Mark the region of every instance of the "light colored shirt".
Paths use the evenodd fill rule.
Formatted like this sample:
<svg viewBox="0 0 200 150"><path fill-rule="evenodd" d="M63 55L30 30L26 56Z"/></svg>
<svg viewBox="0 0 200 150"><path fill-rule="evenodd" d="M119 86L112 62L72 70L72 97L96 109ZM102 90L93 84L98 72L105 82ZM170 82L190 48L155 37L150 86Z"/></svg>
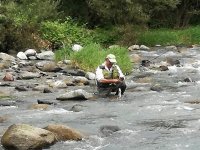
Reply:
<svg viewBox="0 0 200 150"><path fill-rule="evenodd" d="M104 69L102 69L98 66L96 70L96 77L97 81L102 80L100 79L104 79L103 70ZM118 73L120 78L125 78L125 77L120 68L118 65L115 65L116 69L117 67ZM109 70L108 68L105 64L104 62L102 65L103 66L105 66L105 69L110 72L112 72L113 68L113 65Z"/></svg>

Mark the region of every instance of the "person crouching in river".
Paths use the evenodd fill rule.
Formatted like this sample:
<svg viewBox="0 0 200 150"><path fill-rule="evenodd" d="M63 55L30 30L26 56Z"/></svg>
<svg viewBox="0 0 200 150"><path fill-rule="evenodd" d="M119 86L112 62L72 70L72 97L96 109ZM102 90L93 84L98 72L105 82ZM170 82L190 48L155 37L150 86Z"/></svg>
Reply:
<svg viewBox="0 0 200 150"><path fill-rule="evenodd" d="M110 54L106 56L105 61L103 64L97 67L96 72L97 86L98 94L101 96L106 96L110 95L111 92L115 92L115 95L119 95L120 96L124 94L126 87L125 81L125 77L120 68L116 63L117 63L115 55L111 54Z"/></svg>

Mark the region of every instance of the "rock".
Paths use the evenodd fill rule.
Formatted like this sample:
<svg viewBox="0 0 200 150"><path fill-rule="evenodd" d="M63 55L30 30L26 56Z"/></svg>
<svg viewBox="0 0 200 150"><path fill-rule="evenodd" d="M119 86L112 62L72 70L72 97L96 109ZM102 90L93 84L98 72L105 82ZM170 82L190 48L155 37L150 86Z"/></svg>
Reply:
<svg viewBox="0 0 200 150"><path fill-rule="evenodd" d="M189 77L188 77L184 79L184 82L193 82L193 80Z"/></svg>
<svg viewBox="0 0 200 150"><path fill-rule="evenodd" d="M11 66L11 61L1 61L0 66L0 70L7 69Z"/></svg>
<svg viewBox="0 0 200 150"><path fill-rule="evenodd" d="M144 45L141 45L140 48L142 50L150 50L150 48Z"/></svg>
<svg viewBox="0 0 200 150"><path fill-rule="evenodd" d="M176 65L174 66L180 66L180 61L176 59L168 57L166 59L167 63L171 65L172 66Z"/></svg>
<svg viewBox="0 0 200 150"><path fill-rule="evenodd" d="M128 48L129 51L138 50L140 49L139 45L133 45Z"/></svg>
<svg viewBox="0 0 200 150"><path fill-rule="evenodd" d="M170 69L166 66L161 66L159 67L160 71L166 71Z"/></svg>
<svg viewBox="0 0 200 150"><path fill-rule="evenodd" d="M55 105L57 104L55 101L51 100L37 100L38 104L42 104Z"/></svg>
<svg viewBox="0 0 200 150"><path fill-rule="evenodd" d="M87 79L91 80L95 80L96 79L96 75L95 74L91 72L87 72L85 76Z"/></svg>
<svg viewBox="0 0 200 150"><path fill-rule="evenodd" d="M18 52L17 57L18 58L22 60L27 60L28 59L25 53L23 52Z"/></svg>
<svg viewBox="0 0 200 150"><path fill-rule="evenodd" d="M60 141L74 140L79 141L77 140L82 140L83 136L82 137L81 133L74 129L67 126L55 124L51 124L44 128L45 129L49 131L54 133L56 137L57 140Z"/></svg>
<svg viewBox="0 0 200 150"><path fill-rule="evenodd" d="M43 93L51 93L53 92L49 89L51 88L44 88Z"/></svg>
<svg viewBox="0 0 200 150"><path fill-rule="evenodd" d="M162 88L159 84L155 84L157 85L153 85L150 89L150 90L159 92L164 90Z"/></svg>
<svg viewBox="0 0 200 150"><path fill-rule="evenodd" d="M54 60L54 56L55 57L53 52L51 51L44 51L44 52L37 54L36 55L37 58L41 60Z"/></svg>
<svg viewBox="0 0 200 150"><path fill-rule="evenodd" d="M4 77L3 80L6 81L14 81L14 78L12 74L8 72L6 72Z"/></svg>
<svg viewBox="0 0 200 150"><path fill-rule="evenodd" d="M113 134L113 133L118 131L121 130L118 126L106 125L105 126L101 126L100 129L101 133L106 136L109 136Z"/></svg>
<svg viewBox="0 0 200 150"><path fill-rule="evenodd" d="M67 65L71 65L72 63L72 61L70 60L63 60L63 63Z"/></svg>
<svg viewBox="0 0 200 150"><path fill-rule="evenodd" d="M21 73L19 77L20 79L29 80L27 79L40 78L41 77L40 73L37 73L25 71Z"/></svg>
<svg viewBox="0 0 200 150"><path fill-rule="evenodd" d="M13 124L15 125L11 125L3 135L1 139L1 143L6 149L19 150L28 150L30 149L34 150L38 150L51 145L56 141L53 133L43 129L35 127L25 124Z"/></svg>
<svg viewBox="0 0 200 150"><path fill-rule="evenodd" d="M37 53L35 49L28 49L24 52L26 56L30 58L32 56L36 56Z"/></svg>
<svg viewBox="0 0 200 150"><path fill-rule="evenodd" d="M79 90L72 91L59 96L60 97L55 98L58 100L64 101L65 100L84 100L91 99L93 96L93 94L87 92L81 89L77 89Z"/></svg>
<svg viewBox="0 0 200 150"><path fill-rule="evenodd" d="M15 59L16 58L12 56L5 53L0 53L0 60L9 61L14 61Z"/></svg>
<svg viewBox="0 0 200 150"><path fill-rule="evenodd" d="M12 101L6 101L2 100L4 101L0 101L0 106L16 106L16 102Z"/></svg>
<svg viewBox="0 0 200 150"><path fill-rule="evenodd" d="M137 54L133 54L130 56L131 62L136 63L140 63L142 60L142 58Z"/></svg>
<svg viewBox="0 0 200 150"><path fill-rule="evenodd" d="M42 61L37 63L36 62L36 67L40 70L46 72L56 72L62 70L61 68L57 66L55 62L49 61Z"/></svg>
<svg viewBox="0 0 200 150"><path fill-rule="evenodd" d="M141 63L141 65L145 67L149 67L151 62L148 60L142 60Z"/></svg>
<svg viewBox="0 0 200 150"><path fill-rule="evenodd" d="M75 83L82 83L84 85L88 85L89 83L88 79L86 77L82 77L79 76L74 78L75 79Z"/></svg>
<svg viewBox="0 0 200 150"><path fill-rule="evenodd" d="M118 45L113 45L109 46L109 49L117 48L121 47Z"/></svg>
<svg viewBox="0 0 200 150"><path fill-rule="evenodd" d="M47 110L49 106L48 104L34 104L30 106L29 105L29 109L43 110Z"/></svg>
<svg viewBox="0 0 200 150"><path fill-rule="evenodd" d="M60 80L57 81L49 80L47 82L49 86L49 87L56 88L66 88L67 86L67 85L64 81Z"/></svg>
<svg viewBox="0 0 200 150"><path fill-rule="evenodd" d="M81 45L75 44L72 46L72 50L77 52L81 50L83 47Z"/></svg>
<svg viewBox="0 0 200 150"><path fill-rule="evenodd" d="M50 87L47 85L38 85L34 87L33 90L36 91L44 91L44 89L48 89Z"/></svg>
<svg viewBox="0 0 200 150"><path fill-rule="evenodd" d="M0 123L6 122L5 121L9 118L5 117L0 116Z"/></svg>
<svg viewBox="0 0 200 150"><path fill-rule="evenodd" d="M166 46L165 49L170 50L177 50L177 47L175 46Z"/></svg>
<svg viewBox="0 0 200 150"><path fill-rule="evenodd" d="M22 85L17 85L15 88L16 90L21 91L28 91L29 90L26 86Z"/></svg>
<svg viewBox="0 0 200 150"><path fill-rule="evenodd" d="M73 76L81 76L85 77L86 73L82 70L67 70L65 73L65 74Z"/></svg>
<svg viewBox="0 0 200 150"><path fill-rule="evenodd" d="M79 104L77 104L73 106L71 106L73 107L69 110L74 112L78 112L82 111L84 106Z"/></svg>

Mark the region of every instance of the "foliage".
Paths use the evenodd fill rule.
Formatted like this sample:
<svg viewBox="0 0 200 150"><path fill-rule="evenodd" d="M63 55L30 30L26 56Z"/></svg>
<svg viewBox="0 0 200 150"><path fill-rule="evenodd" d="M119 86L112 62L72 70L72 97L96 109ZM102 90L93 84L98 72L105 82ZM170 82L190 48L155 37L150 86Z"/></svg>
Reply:
<svg viewBox="0 0 200 150"><path fill-rule="evenodd" d="M6 0L0 2L0 29L1 33L0 38L0 45L1 51L6 52L10 50L19 51L23 50L27 48L38 48L39 46L36 39L35 38L36 35L38 35L38 31L40 26L40 22L45 20L48 19L52 19L56 18L58 14L57 11L58 1L50 0L46 0L42 1L36 0L28 1L30 0Z"/></svg>
<svg viewBox="0 0 200 150"><path fill-rule="evenodd" d="M69 47L73 44L80 44L82 45L90 43L92 40L92 36L89 30L85 29L83 25L81 26L79 25L70 18L67 18L64 22L56 21L50 22L52 21L47 21L42 23L41 30L42 37L46 40L50 41L55 47L55 45L59 47L56 48L58 49L63 47L63 45L67 45Z"/></svg>
<svg viewBox="0 0 200 150"><path fill-rule="evenodd" d="M148 17L143 11L143 7L136 1L138 0L129 0L125 1L119 0L112 0L108 1L104 0L88 0L88 3L89 7L96 11L98 16L99 16L107 22L111 22L113 24L124 24L132 22L136 23L141 22L145 22L148 18Z"/></svg>
<svg viewBox="0 0 200 150"><path fill-rule="evenodd" d="M182 44L187 45L196 44L200 44L200 26L195 26L197 27L192 27L185 29L181 29L177 30L173 29L154 29L147 31L139 36L139 44L144 44L152 46L155 46L156 44L167 45L177 45Z"/></svg>
<svg viewBox="0 0 200 150"><path fill-rule="evenodd" d="M130 59L128 55L128 52L126 48L121 47L109 49L104 49L98 44L89 44L81 50L82 51L72 53L70 57L73 62L74 66L75 66L84 70L88 71L92 71L94 72L97 67L104 62L105 58L107 55L107 54L111 53L115 55L117 59L117 64L121 67L122 71L126 74L130 73L132 70L132 65Z"/></svg>

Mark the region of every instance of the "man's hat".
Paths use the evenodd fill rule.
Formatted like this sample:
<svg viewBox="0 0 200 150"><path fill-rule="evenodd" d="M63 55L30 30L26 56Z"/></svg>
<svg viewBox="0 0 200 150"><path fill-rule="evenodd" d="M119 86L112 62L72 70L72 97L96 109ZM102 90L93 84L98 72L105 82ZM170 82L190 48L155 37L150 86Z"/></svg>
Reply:
<svg viewBox="0 0 200 150"><path fill-rule="evenodd" d="M115 55L111 54L110 54L105 57L112 63L116 63L117 62L116 59Z"/></svg>

